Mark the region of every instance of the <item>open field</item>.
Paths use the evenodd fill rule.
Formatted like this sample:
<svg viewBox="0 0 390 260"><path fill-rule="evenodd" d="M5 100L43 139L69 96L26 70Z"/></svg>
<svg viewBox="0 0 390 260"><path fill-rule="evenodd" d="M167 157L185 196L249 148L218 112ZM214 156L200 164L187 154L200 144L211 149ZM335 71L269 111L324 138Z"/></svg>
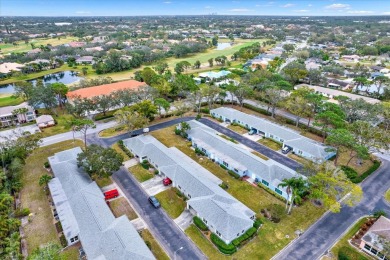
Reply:
<svg viewBox="0 0 390 260"><path fill-rule="evenodd" d="M40 148L35 151L27 158L22 179L23 188L20 193L21 195L21 208L29 208L33 216L28 224L24 228L27 244L28 252L30 253L42 244L54 241L60 245L60 242L56 232L56 229L53 223L54 219L51 211L47 197L43 189L38 183L40 176L49 173L44 169L43 164L47 161L47 157L51 156L58 152L78 146L83 146L83 142L76 140L74 144L71 140Z"/></svg>
<svg viewBox="0 0 390 260"><path fill-rule="evenodd" d="M231 259L269 259L291 241L295 236L295 230L305 230L326 211L322 208L318 208L309 201L305 202L302 206L293 208L291 215L283 214L280 216L281 220L278 224L261 217L260 210L265 208L274 207L284 208L284 203L272 195L262 188L256 187L245 181L236 180L232 177L222 168L208 159L200 159L189 146L187 141L180 137L174 134L174 126L150 133L166 146L170 147L174 146L222 180L227 183L229 187L226 191L250 208L262 219L264 223L259 232L259 236L246 245L231 257ZM204 253L210 258L215 259L208 250L202 248ZM218 253L219 258L224 257ZM198 243L196 244L201 247Z"/></svg>
<svg viewBox="0 0 390 260"><path fill-rule="evenodd" d="M121 197L113 200L111 200L109 205L115 217L119 217L123 215L126 215L130 221L131 220L138 218L138 217L136 213L129 203L125 198Z"/></svg>
<svg viewBox="0 0 390 260"><path fill-rule="evenodd" d="M158 260L169 260L169 258L167 255L155 239L152 235L149 230L145 229L141 231L141 236L145 242L145 243L149 242L150 246L149 248L150 248L153 254L156 258Z"/></svg>
<svg viewBox="0 0 390 260"><path fill-rule="evenodd" d="M162 208L167 212L169 216L173 219L177 218L184 210L186 206L186 204L184 200L177 195L174 188L171 188L159 193L155 196L160 202Z"/></svg>
<svg viewBox="0 0 390 260"><path fill-rule="evenodd" d="M16 43L19 45L7 44L0 44L1 53L6 54L14 52L18 53L19 52L27 52L31 50L32 50L31 42L32 43L34 44L36 48L39 48L40 44L41 45L47 46L45 45L50 44L53 46L61 45L67 43L74 41L77 41L78 38L70 36L66 37L62 36L59 40L58 37L46 39L42 38L33 39L28 42L27 45L24 41L20 41Z"/></svg>

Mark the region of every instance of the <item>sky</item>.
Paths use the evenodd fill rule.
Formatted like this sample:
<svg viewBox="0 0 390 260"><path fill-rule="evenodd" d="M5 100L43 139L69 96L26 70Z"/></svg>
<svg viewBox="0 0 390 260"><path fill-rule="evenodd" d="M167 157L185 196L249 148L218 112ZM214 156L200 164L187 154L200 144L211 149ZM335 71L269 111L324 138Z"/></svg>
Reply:
<svg viewBox="0 0 390 260"><path fill-rule="evenodd" d="M171 0L0 0L0 16L131 16L154 15L205 15L214 13L220 15L284 15L307 16L336 16L385 15L390 15L390 0L276 0Z"/></svg>

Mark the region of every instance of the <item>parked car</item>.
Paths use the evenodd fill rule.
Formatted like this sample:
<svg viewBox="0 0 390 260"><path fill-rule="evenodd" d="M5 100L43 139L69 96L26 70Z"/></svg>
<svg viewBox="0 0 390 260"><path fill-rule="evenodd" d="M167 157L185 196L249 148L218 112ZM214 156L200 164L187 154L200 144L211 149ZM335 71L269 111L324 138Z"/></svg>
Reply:
<svg viewBox="0 0 390 260"><path fill-rule="evenodd" d="M118 197L119 195L119 193L117 189L112 189L114 190L111 190L104 192L105 200L107 200Z"/></svg>
<svg viewBox="0 0 390 260"><path fill-rule="evenodd" d="M251 135L253 135L257 132L253 129L251 129L248 134Z"/></svg>
<svg viewBox="0 0 390 260"><path fill-rule="evenodd" d="M285 154L289 153L292 149L292 148L288 146L284 146L282 149L282 153Z"/></svg>
<svg viewBox="0 0 390 260"><path fill-rule="evenodd" d="M159 208L161 206L158 200L154 196L150 196L148 200L149 200L149 202L154 206L152 207Z"/></svg>
<svg viewBox="0 0 390 260"><path fill-rule="evenodd" d="M163 185L166 186L170 186L168 185L172 184L171 178L170 180L167 176L167 178L164 178L163 181Z"/></svg>

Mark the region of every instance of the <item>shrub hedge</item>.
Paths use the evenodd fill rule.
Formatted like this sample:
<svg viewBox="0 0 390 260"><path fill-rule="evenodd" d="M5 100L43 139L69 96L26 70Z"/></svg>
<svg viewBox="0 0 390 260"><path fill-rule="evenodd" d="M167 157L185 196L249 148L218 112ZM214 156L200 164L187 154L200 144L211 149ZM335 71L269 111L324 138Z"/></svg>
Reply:
<svg viewBox="0 0 390 260"><path fill-rule="evenodd" d="M29 208L21 208L23 209L18 208L17 210L16 208L14 215L15 213L15 217L22 217L27 216L31 213L30 212Z"/></svg>
<svg viewBox="0 0 390 260"><path fill-rule="evenodd" d="M241 176L235 172L231 170L228 170L229 175L230 175L236 179L239 179Z"/></svg>
<svg viewBox="0 0 390 260"><path fill-rule="evenodd" d="M212 233L211 232L211 237L210 235L211 240L216 247L223 253L229 255L230 255L236 252L236 247L232 244L231 243L227 245L224 241L219 238L216 234Z"/></svg>
<svg viewBox="0 0 390 260"><path fill-rule="evenodd" d="M127 148L124 144L122 140L120 140L116 143L118 143L118 145L121 149L129 158L133 158L134 157L133 155Z"/></svg>
<svg viewBox="0 0 390 260"><path fill-rule="evenodd" d="M225 169L223 170L228 170L228 169L225 165L221 164L219 164L221 168Z"/></svg>
<svg viewBox="0 0 390 260"><path fill-rule="evenodd" d="M358 175L356 171L350 167L346 166L341 166L341 168L345 173L350 180L354 183L359 183L361 182L379 168L381 164L381 162L377 160L373 160L373 165L365 172L360 175Z"/></svg>
<svg viewBox="0 0 390 260"><path fill-rule="evenodd" d="M148 161L147 160L143 160L141 163L141 165L144 169L148 170L150 167L150 165Z"/></svg>
<svg viewBox="0 0 390 260"><path fill-rule="evenodd" d="M253 225L254 228L258 229L261 225L262 224L264 223L259 219L256 219Z"/></svg>
<svg viewBox="0 0 390 260"><path fill-rule="evenodd" d="M252 105L245 103L244 103L243 107L265 115L270 116L272 115L272 113L266 110Z"/></svg>
<svg viewBox="0 0 390 260"><path fill-rule="evenodd" d="M45 169L46 168L50 168L50 165L48 161L47 160L44 164Z"/></svg>
<svg viewBox="0 0 390 260"><path fill-rule="evenodd" d="M201 230L203 231L207 231L209 230L205 223L198 217L196 216L194 216L193 219L194 224Z"/></svg>

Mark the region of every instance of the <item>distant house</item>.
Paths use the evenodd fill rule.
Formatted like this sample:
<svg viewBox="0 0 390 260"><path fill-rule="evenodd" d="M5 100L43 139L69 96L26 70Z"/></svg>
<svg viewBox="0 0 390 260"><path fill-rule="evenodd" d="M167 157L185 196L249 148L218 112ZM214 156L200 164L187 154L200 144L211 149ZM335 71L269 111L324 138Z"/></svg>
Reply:
<svg viewBox="0 0 390 260"><path fill-rule="evenodd" d="M364 236L362 237L361 242L359 247L365 252L373 256L378 259L387 259L383 253L381 253L384 249L385 243L390 243L390 220L382 215L368 230Z"/></svg>
<svg viewBox="0 0 390 260"><path fill-rule="evenodd" d="M168 148L150 135L147 135L123 140L125 145L135 156L140 161L146 160L157 169L159 170L159 174L172 180L172 185L178 189L187 199L187 208L193 215L197 216L209 227L210 231L219 236L224 242L228 244L252 227L255 217L255 213L220 187L222 181L189 157L180 151L175 147Z"/></svg>
<svg viewBox="0 0 390 260"><path fill-rule="evenodd" d="M39 128L43 128L53 126L55 125L55 121L51 115L42 115L36 118L36 122Z"/></svg>
<svg viewBox="0 0 390 260"><path fill-rule="evenodd" d="M287 200L291 198L287 192L286 188L277 186L285 179L301 176L293 170L272 160L265 160L253 154L239 145L234 143L219 136L217 132L210 128L194 120L189 122L191 128L188 132L188 138L191 140L193 147L199 149L213 161L230 170L242 177L247 176L267 188L283 197Z"/></svg>
<svg viewBox="0 0 390 260"><path fill-rule="evenodd" d="M231 108L223 107L211 110L210 113L213 117L223 120L224 122L235 123L239 124L247 128L252 130L256 133L280 143L284 146L287 146L291 148L295 154L314 161L320 160L321 161L327 160L334 156L336 152L329 151L329 147L303 136L296 132L288 128L271 122L262 118L247 114Z"/></svg>
<svg viewBox="0 0 390 260"><path fill-rule="evenodd" d="M360 60L362 58L358 55L343 55L341 58L347 61L356 62Z"/></svg>
<svg viewBox="0 0 390 260"><path fill-rule="evenodd" d="M78 64L94 64L94 57L92 56L82 56L78 58L77 58L75 62Z"/></svg>
<svg viewBox="0 0 390 260"><path fill-rule="evenodd" d="M19 105L15 106L0 107L0 115L1 127L5 127L22 123L30 122L34 120L35 120L35 113L34 109L25 102Z"/></svg>
<svg viewBox="0 0 390 260"><path fill-rule="evenodd" d="M77 164L77 155L82 152L80 146L72 149L57 153L53 156L48 158L54 177L48 184L53 202L53 214L55 219L60 221L66 241L69 246L80 241L88 259L155 259L153 255L125 214L116 219L105 201L103 193L95 182L91 180L87 173L82 170Z"/></svg>
<svg viewBox="0 0 390 260"><path fill-rule="evenodd" d="M71 42L67 44L69 47L76 48L80 48L85 46L86 44L86 42Z"/></svg>
<svg viewBox="0 0 390 260"><path fill-rule="evenodd" d="M68 91L67 97L70 103L71 101L72 103L72 99L79 97L84 98L92 98L96 96L107 95L108 95L118 90L122 90L126 89L137 90L143 87L147 86L147 84L143 82L141 82L134 80L126 80L128 81L123 81L114 83L91 87L84 88L69 92Z"/></svg>
<svg viewBox="0 0 390 260"><path fill-rule="evenodd" d="M328 86L329 88L338 89L347 89L353 86L349 83L348 82L336 79L329 79L328 82Z"/></svg>
<svg viewBox="0 0 390 260"><path fill-rule="evenodd" d="M217 72L211 71L207 72L199 73L198 77L200 78L204 78L210 80L221 79L219 78L225 77L231 73L230 71L220 70L222 71Z"/></svg>
<svg viewBox="0 0 390 260"><path fill-rule="evenodd" d="M102 47L98 46L97 47L85 48L85 51L89 52L102 51L104 50Z"/></svg>
<svg viewBox="0 0 390 260"><path fill-rule="evenodd" d="M374 65L376 66L372 66L370 67L372 71L377 72L381 72L382 69L385 69L385 67L378 66Z"/></svg>

